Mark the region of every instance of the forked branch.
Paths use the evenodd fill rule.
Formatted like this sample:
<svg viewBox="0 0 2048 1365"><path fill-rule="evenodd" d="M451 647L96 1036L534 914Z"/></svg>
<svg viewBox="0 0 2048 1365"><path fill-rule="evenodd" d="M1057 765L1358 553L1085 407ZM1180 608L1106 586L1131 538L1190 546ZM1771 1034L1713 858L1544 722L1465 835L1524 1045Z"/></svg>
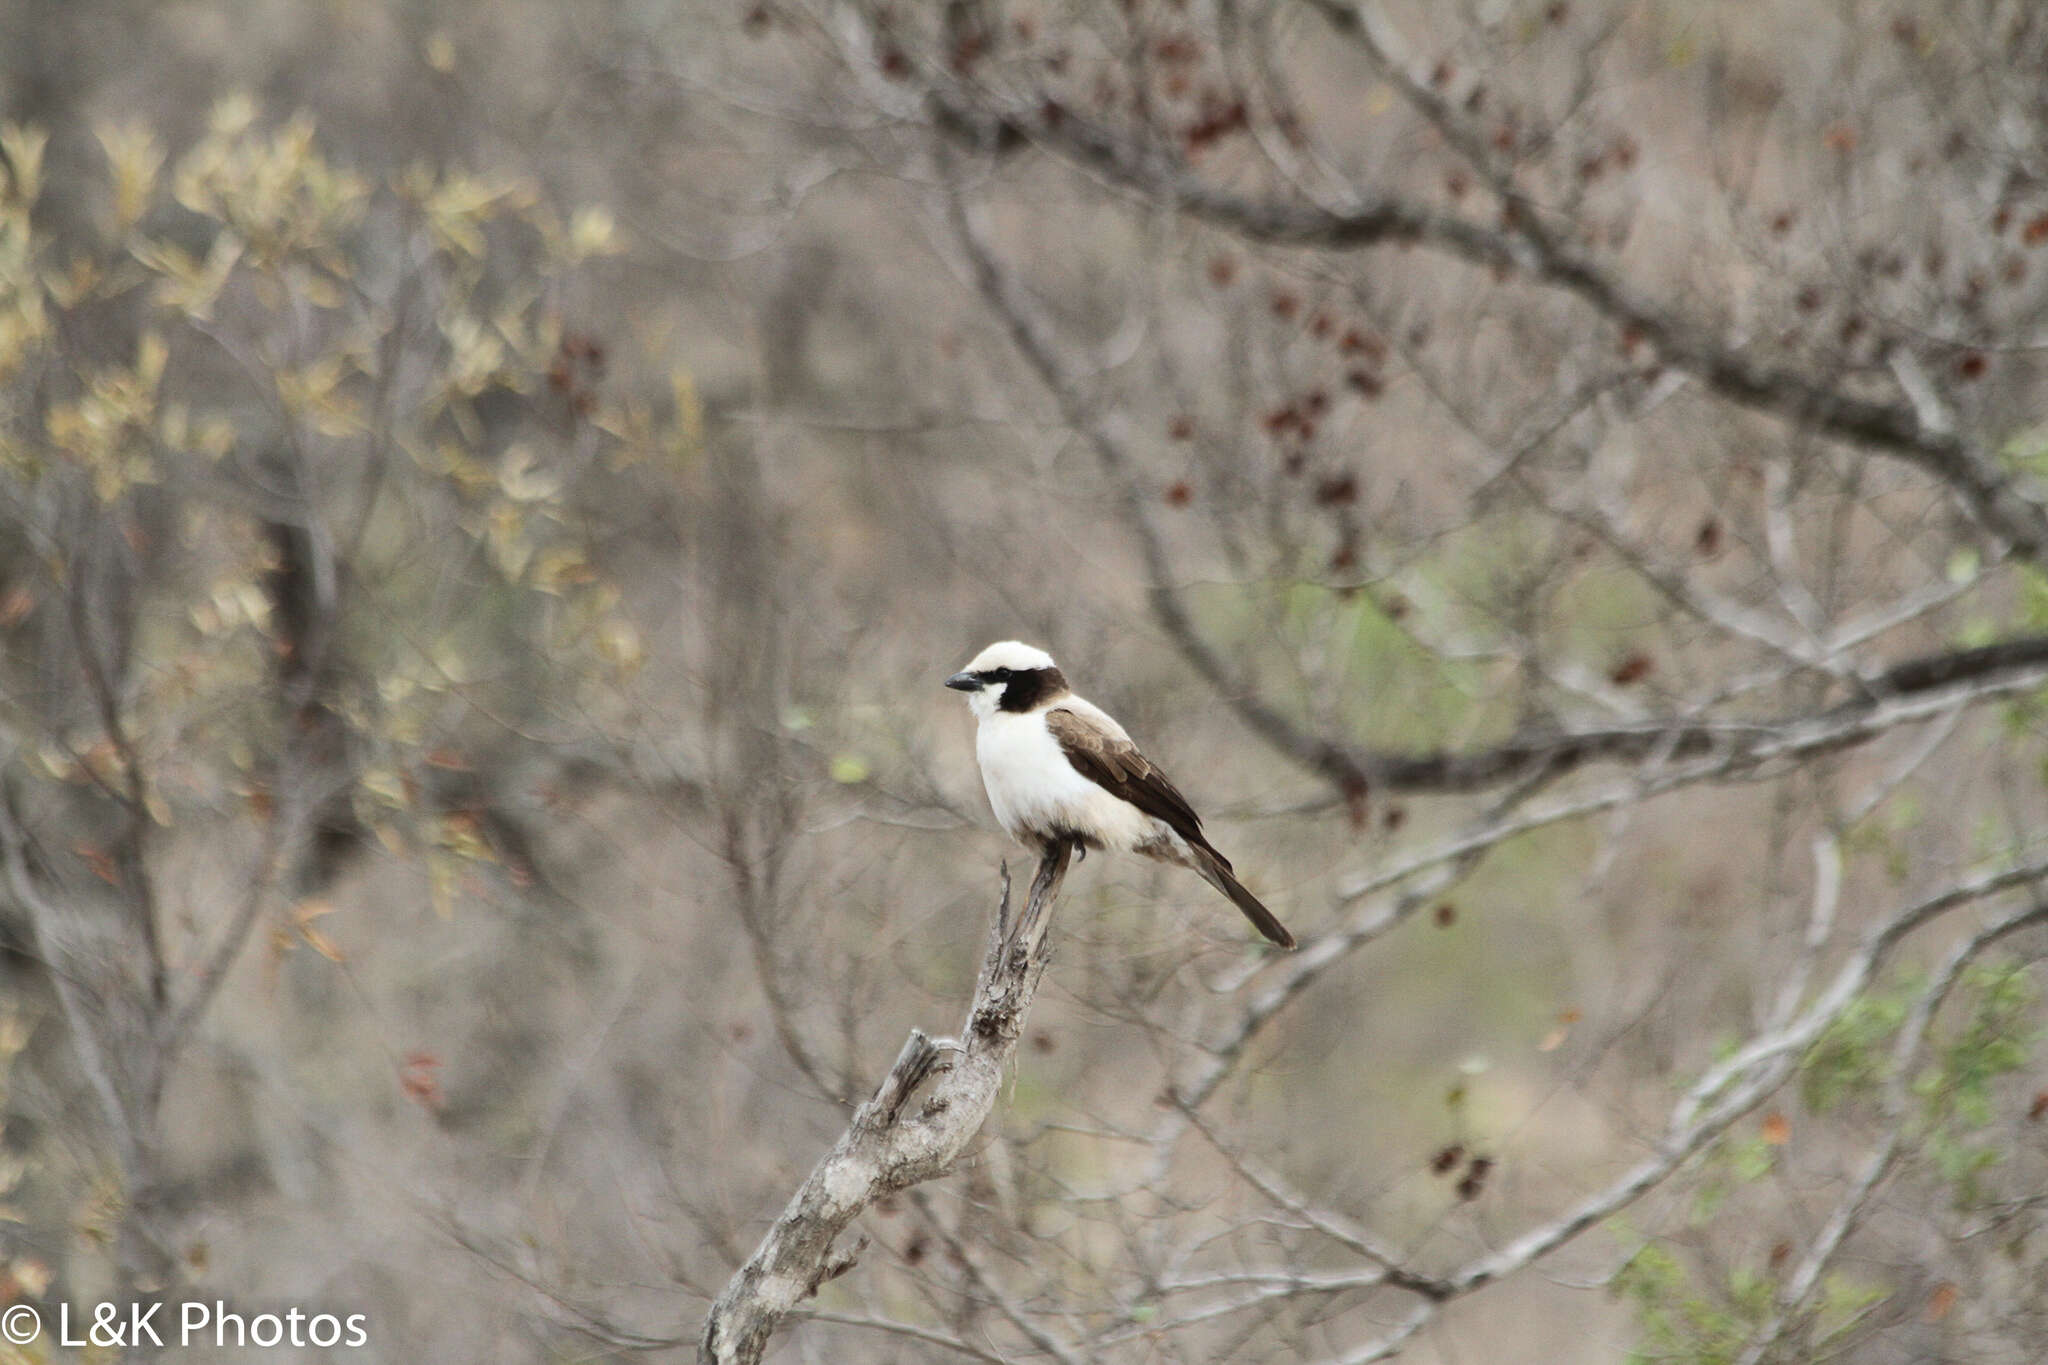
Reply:
<svg viewBox="0 0 2048 1365"><path fill-rule="evenodd" d="M1043 854L1022 910L1012 917L1007 867L987 949L961 1040L936 1040L914 1029L871 1099L857 1109L842 1136L809 1174L748 1261L736 1271L711 1308L699 1346L700 1365L750 1365L760 1359L776 1326L821 1285L851 1269L865 1242L835 1253L834 1244L850 1222L882 1195L946 1174L989 1115L1049 957L1046 944L1052 909L1074 849L1064 841Z"/></svg>

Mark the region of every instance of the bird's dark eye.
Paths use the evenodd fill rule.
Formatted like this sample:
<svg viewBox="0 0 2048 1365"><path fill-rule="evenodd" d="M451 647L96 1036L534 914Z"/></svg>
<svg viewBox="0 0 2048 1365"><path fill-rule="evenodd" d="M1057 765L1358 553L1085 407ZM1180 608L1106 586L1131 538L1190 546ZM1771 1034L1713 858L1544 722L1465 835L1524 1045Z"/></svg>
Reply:
<svg viewBox="0 0 2048 1365"><path fill-rule="evenodd" d="M986 682L1008 682L1012 676L1012 670L1005 668L996 668L983 671L979 676Z"/></svg>

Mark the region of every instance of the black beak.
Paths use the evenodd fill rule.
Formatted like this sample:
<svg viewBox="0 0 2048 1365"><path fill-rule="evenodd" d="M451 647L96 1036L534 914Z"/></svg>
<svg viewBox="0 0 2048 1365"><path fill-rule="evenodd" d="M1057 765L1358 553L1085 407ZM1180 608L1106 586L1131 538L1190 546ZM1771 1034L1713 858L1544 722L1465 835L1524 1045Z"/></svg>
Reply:
<svg viewBox="0 0 2048 1365"><path fill-rule="evenodd" d="M981 690L983 684L975 675L969 672L962 672L949 677L945 683L947 687L965 692L972 692Z"/></svg>

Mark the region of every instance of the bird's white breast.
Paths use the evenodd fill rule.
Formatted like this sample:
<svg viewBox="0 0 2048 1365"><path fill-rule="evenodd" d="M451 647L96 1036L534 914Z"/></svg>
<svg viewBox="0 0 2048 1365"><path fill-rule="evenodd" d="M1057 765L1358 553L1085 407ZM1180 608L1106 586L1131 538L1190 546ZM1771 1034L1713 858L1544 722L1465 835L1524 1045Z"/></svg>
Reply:
<svg viewBox="0 0 2048 1365"><path fill-rule="evenodd" d="M998 711L981 719L977 731L977 755L991 806L1004 831L1020 839L1062 831L1080 834L1111 850L1129 850L1141 843L1158 839L1165 830L1162 823L1112 794L1076 770L1038 712L1019 714ZM1060 704L1073 706L1077 698Z"/></svg>

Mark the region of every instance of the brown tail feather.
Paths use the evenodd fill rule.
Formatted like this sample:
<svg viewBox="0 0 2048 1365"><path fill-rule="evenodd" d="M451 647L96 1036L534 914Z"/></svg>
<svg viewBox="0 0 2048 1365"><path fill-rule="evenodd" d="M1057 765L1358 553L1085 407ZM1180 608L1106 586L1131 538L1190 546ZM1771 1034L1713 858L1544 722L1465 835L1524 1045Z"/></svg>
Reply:
<svg viewBox="0 0 2048 1365"><path fill-rule="evenodd" d="M1233 902L1265 938L1283 948L1291 949L1296 946L1296 939L1267 908L1238 880L1221 856L1206 848L1193 848L1195 870Z"/></svg>

